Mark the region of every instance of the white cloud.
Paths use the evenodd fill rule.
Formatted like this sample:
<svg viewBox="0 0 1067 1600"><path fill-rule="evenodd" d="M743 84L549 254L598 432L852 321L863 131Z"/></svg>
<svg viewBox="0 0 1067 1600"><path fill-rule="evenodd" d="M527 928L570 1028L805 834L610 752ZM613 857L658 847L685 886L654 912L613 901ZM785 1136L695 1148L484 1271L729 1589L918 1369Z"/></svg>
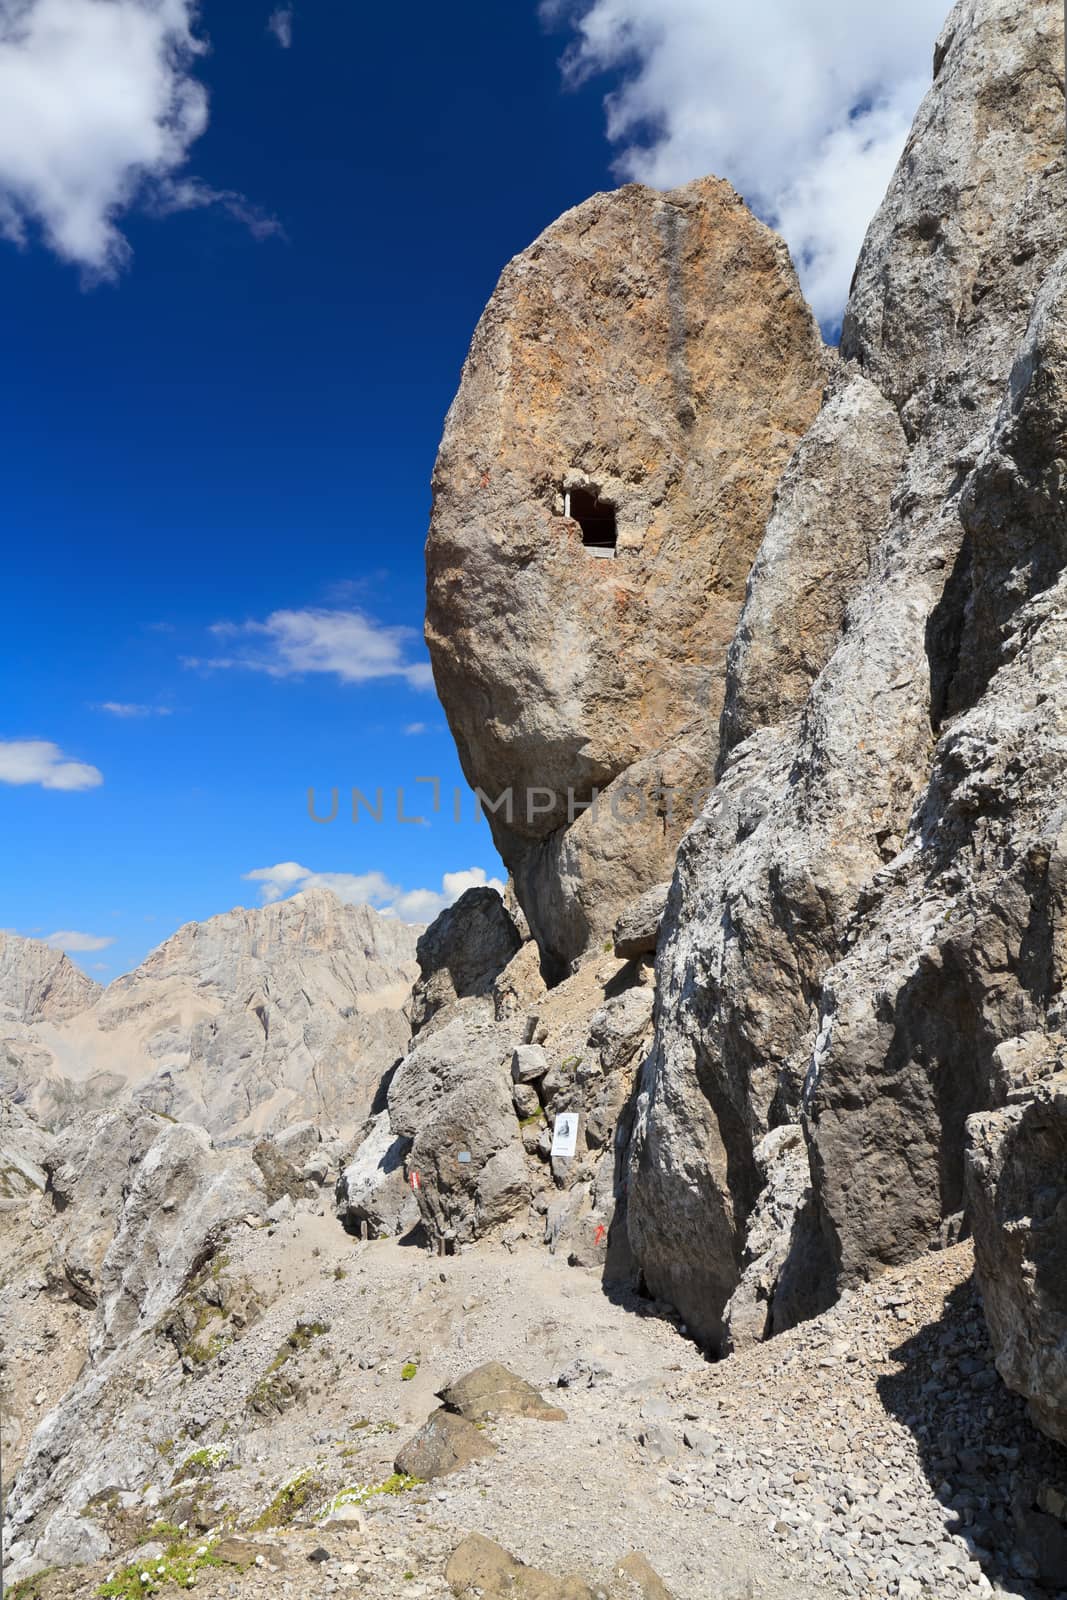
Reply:
<svg viewBox="0 0 1067 1600"><path fill-rule="evenodd" d="M97 705L95 709L121 719L136 719L157 716L171 716L171 708L133 703L108 701Z"/></svg>
<svg viewBox="0 0 1067 1600"><path fill-rule="evenodd" d="M97 787L103 783L103 776L96 767L67 758L56 744L43 740L0 741L0 782L14 786L37 785L51 790L82 791Z"/></svg>
<svg viewBox="0 0 1067 1600"><path fill-rule="evenodd" d="M503 895L505 886L499 878L488 876L484 869L476 867L444 874L440 890L425 888L406 889L394 884L382 872L374 871L364 874L320 873L294 862L283 862L274 866L254 870L244 875L245 880L259 884L260 899L265 903L273 903L303 890L317 888L329 889L347 904L370 904L384 915L391 915L409 923L428 923L471 887L489 886Z"/></svg>
<svg viewBox="0 0 1067 1600"><path fill-rule="evenodd" d="M407 724L404 729L405 736L419 736L429 732L429 726L426 722L417 721Z"/></svg>
<svg viewBox="0 0 1067 1600"><path fill-rule="evenodd" d="M291 7L281 6L273 11L268 21L268 31L272 33L280 46L287 50L291 48L293 36L293 11Z"/></svg>
<svg viewBox="0 0 1067 1600"><path fill-rule="evenodd" d="M58 256L81 267L89 280L114 279L130 256L118 219L136 203L160 213L219 203L259 230L270 227L238 194L214 190L180 174L192 146L208 125L208 95L195 73L206 46L196 35L197 0L0 0L0 236L23 246L35 228Z"/></svg>
<svg viewBox="0 0 1067 1600"><path fill-rule="evenodd" d="M72 953L87 953L101 951L113 945L116 941L114 937L99 936L73 931L60 931L48 936L44 941L51 949Z"/></svg>
<svg viewBox="0 0 1067 1600"><path fill-rule="evenodd" d="M885 190L922 93L930 80L933 43L943 22L947 0L808 0L670 0L545 0L541 10L550 23L571 19L577 36L564 61L565 77L575 84L602 70L620 71L623 81L606 99L608 136L619 147L618 174L665 189L711 172L730 180L762 216L781 229L790 243L812 305L823 322L839 320L864 232Z"/></svg>
<svg viewBox="0 0 1067 1600"><path fill-rule="evenodd" d="M385 625L359 610L307 609L276 611L263 622L220 623L211 630L218 638L234 641L230 654L207 658L185 658L186 666L204 669L248 669L283 678L312 673L332 674L345 683L360 683L391 677L403 677L412 688L432 688L432 673L428 662L411 660L411 649L420 641L418 631L410 627Z"/></svg>

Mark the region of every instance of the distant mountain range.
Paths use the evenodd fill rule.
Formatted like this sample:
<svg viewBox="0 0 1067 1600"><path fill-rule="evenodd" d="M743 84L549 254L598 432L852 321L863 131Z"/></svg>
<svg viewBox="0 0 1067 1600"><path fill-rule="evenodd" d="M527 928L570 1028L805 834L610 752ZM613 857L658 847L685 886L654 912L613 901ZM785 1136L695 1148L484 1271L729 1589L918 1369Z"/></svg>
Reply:
<svg viewBox="0 0 1067 1600"><path fill-rule="evenodd" d="M309 1117L347 1131L366 1116L383 1073L402 1052L411 1033L405 1010L416 973L415 946L421 930L361 905L346 905L327 890L313 889L267 907L232 912L182 927L131 973L101 989L64 955L37 941L0 933L0 1091L53 1125L76 1110L132 1102L196 1124L222 1139L281 1127Z"/></svg>

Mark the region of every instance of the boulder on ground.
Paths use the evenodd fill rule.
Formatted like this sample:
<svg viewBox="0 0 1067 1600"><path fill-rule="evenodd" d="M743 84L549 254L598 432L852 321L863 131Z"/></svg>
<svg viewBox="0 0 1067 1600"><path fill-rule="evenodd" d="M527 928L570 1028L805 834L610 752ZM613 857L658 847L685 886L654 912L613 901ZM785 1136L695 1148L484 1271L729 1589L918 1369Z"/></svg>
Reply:
<svg viewBox="0 0 1067 1600"><path fill-rule="evenodd" d="M551 1068L549 1058L543 1047L537 1044L525 1044L517 1047L512 1054L511 1067L513 1083L535 1083L545 1078Z"/></svg>
<svg viewBox="0 0 1067 1600"><path fill-rule="evenodd" d="M525 1190L514 1155L522 1158L521 1131L513 1103L509 1068L511 1035L493 1021L490 1001L470 998L459 1002L450 1019L420 1036L392 1080L387 1095L392 1134L412 1141L407 1167L416 1176L420 1216L432 1239L469 1243L506 1216L509 1203L518 1208L525 1204ZM493 1162L512 1146L514 1156Z"/></svg>
<svg viewBox="0 0 1067 1600"><path fill-rule="evenodd" d="M400 1448L394 1463L397 1472L424 1482L461 1470L472 1462L494 1453L496 1447L483 1431L467 1418L443 1408L437 1408L411 1439Z"/></svg>
<svg viewBox="0 0 1067 1600"><path fill-rule="evenodd" d="M527 1566L510 1555L503 1547L480 1535L469 1535L453 1554L446 1566L445 1576L457 1600L594 1600L594 1591L579 1578L558 1578L540 1569Z"/></svg>
<svg viewBox="0 0 1067 1600"><path fill-rule="evenodd" d="M455 1412L473 1422L483 1421L495 1415L518 1415L542 1421L566 1421L566 1413L545 1401L536 1389L497 1362L489 1362L444 1387L438 1396L447 1410Z"/></svg>
<svg viewBox="0 0 1067 1600"><path fill-rule="evenodd" d="M371 1237L398 1237L410 1231L419 1221L419 1208L405 1174L405 1159L411 1148L411 1139L393 1134L388 1112L382 1112L366 1125L362 1139L344 1166L336 1190L337 1214L349 1233L359 1233L364 1223Z"/></svg>

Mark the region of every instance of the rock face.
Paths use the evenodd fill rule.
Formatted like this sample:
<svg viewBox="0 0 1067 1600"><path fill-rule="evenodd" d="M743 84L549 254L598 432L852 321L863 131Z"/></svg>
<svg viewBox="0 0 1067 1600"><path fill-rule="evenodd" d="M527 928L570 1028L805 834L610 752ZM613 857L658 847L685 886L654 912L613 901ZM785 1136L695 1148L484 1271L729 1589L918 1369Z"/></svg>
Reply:
<svg viewBox="0 0 1067 1600"><path fill-rule="evenodd" d="M52 1228L57 1241L49 1267L49 1282L82 1304L95 1308L99 1300L101 1267L114 1236L123 1207L137 1171L164 1125L156 1115L133 1108L125 1108L71 1125L56 1138L43 1160L53 1206L63 1219L62 1226Z"/></svg>
<svg viewBox="0 0 1067 1600"><path fill-rule="evenodd" d="M437 1013L460 998L489 995L497 977L517 953L523 941L496 889L475 887L467 891L453 906L446 909L418 940L417 953L420 974L414 989L411 1008L413 1032L419 1032Z"/></svg>
<svg viewBox="0 0 1067 1600"><path fill-rule="evenodd" d="M220 1135L254 1133L311 1117L351 1130L368 1115L382 1072L401 1056L410 1032L404 1012L416 972L415 951L419 930L362 906L346 906L326 890L312 890L258 910L239 910L182 929L150 955L140 968L101 991L71 969L47 968L46 977L26 981L44 947L22 946L21 981L30 1028L20 1027L0 1059L0 1090L28 1102L46 1122L61 1122L80 1106L92 1108L131 1100L175 1118L193 1121ZM86 1010L74 1004L84 994Z"/></svg>
<svg viewBox="0 0 1067 1600"><path fill-rule="evenodd" d="M615 954L624 959L655 954L659 933L669 893L669 882L651 887L626 909L616 923L613 938Z"/></svg>
<svg viewBox="0 0 1067 1600"><path fill-rule="evenodd" d="M496 1233L510 1243L533 1234L574 1260L620 1281L630 1269L625 1240L621 1151L630 1131L630 1105L637 1067L651 1035L653 999L650 963L602 952L581 963L572 977L548 990L541 975L539 949L529 936L524 942L496 893L476 889L439 918L418 943L422 975L416 987L412 1011L423 1023L400 1064L384 1076L374 1109L343 1160L337 1192L338 1214L351 1233L410 1235L419 1223L427 1243L449 1253ZM576 1113L579 1127L573 1156L552 1157L554 1131L560 1113Z"/></svg>
<svg viewBox="0 0 1067 1600"><path fill-rule="evenodd" d="M802 1119L811 1163L812 1197L786 1263L790 1308L771 1289L771 1328L812 1311L843 1287L925 1250L962 1204L965 1118L998 1102L997 1047L1016 1036L1057 1026L1063 951L1058 915L1063 831L1063 567L1064 349L1063 9L1042 2L1022 13L1008 0L960 0L937 47L937 74L860 260L845 322L843 369L784 477L752 575L729 663L718 787L681 847L660 945L656 1043L644 1074L630 1159L629 1238L648 1284L713 1345L725 1341L724 1309L755 1256L745 1237L768 1178L755 1153L768 1128ZM799 1276L810 1288L807 1308L794 1295Z"/></svg>
<svg viewBox="0 0 1067 1600"><path fill-rule="evenodd" d="M812 1201L810 1170L802 1127L788 1123L770 1131L753 1152L762 1186L747 1226L738 1284L724 1312L724 1349L730 1354L764 1340L809 1314L817 1297L813 1293L803 1246L810 1240L810 1208Z"/></svg>
<svg viewBox="0 0 1067 1600"><path fill-rule="evenodd" d="M714 762L726 651L778 477L818 407L829 362L782 241L754 219L728 184L709 178L665 195L635 185L594 197L561 218L508 266L477 329L434 473L434 511L428 546L427 636L437 682L469 780L489 797L492 830L542 953L559 969L610 933L617 914L644 889L669 876L675 847ZM596 813L580 810L596 789L602 797ZM674 804L656 791L678 790Z"/></svg>
<svg viewBox="0 0 1067 1600"><path fill-rule="evenodd" d="M115 1495L133 1477L158 1470L158 1457L139 1427L114 1438L100 1420L134 1403L145 1365L158 1362L165 1321L220 1251L223 1240L239 1218L262 1219L267 1199L263 1178L247 1149L217 1151L204 1131L128 1110L97 1117L45 1157L50 1174L49 1190L35 1226L52 1230L59 1252L72 1250L90 1277L69 1284L93 1309L86 1366L60 1404L43 1418L30 1443L8 1511L14 1538L4 1552L14 1563L32 1556L37 1566L83 1562L108 1553L110 1540L95 1520L82 1515L96 1496Z"/></svg>
<svg viewBox="0 0 1067 1600"><path fill-rule="evenodd" d="M0 1021L7 1019L26 1024L42 1021L61 1022L91 1006L102 991L62 953L37 940L25 939L0 931Z"/></svg>
<svg viewBox="0 0 1067 1600"><path fill-rule="evenodd" d="M1067 1073L1061 1070L1022 1104L972 1118L969 1125L968 1193L975 1238L977 1275L1001 1375L1009 1388L1027 1399L1034 1422L1059 1442L1067 1445Z"/></svg>
<svg viewBox="0 0 1067 1600"><path fill-rule="evenodd" d="M0 1202L20 1202L46 1188L48 1179L45 1164L53 1145L52 1137L31 1117L20 1108L0 1098Z"/></svg>

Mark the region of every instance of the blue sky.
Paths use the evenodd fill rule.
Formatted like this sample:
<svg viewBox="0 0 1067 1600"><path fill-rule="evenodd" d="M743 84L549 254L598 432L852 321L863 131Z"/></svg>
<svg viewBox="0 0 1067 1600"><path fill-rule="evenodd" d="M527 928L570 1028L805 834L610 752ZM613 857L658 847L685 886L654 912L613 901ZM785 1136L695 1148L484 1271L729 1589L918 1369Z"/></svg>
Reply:
<svg viewBox="0 0 1067 1600"><path fill-rule="evenodd" d="M718 148L671 127L656 26L637 52L605 47L612 26L633 40L644 0L606 0L547 18L523 0L380 8L308 0L293 11L204 0L166 118L122 96L126 126L102 126L90 50L100 47L100 81L116 68L112 41L77 33L124 8L144 18L145 0L27 0L43 28L29 40L10 31L10 0L0 0L0 104L0 203L0 293L8 310L0 394L7 590L0 739L0 822L6 847L0 925L66 943L101 978L126 970L179 924L302 886L298 872L246 882L244 875L283 863L361 879L377 903L428 915L464 881L444 874L500 871L485 824L430 816L425 827L397 823L394 796L427 774L463 784L443 715L424 677L422 558L433 456L471 332L502 265L565 208L656 160L663 183L713 167ZM307 789L385 789L391 821L317 825L307 817ZM644 93L642 138L624 118L606 139L604 93L633 93L655 68L661 105ZM871 74L863 62L809 135L814 172L824 143ZM175 27L160 59L173 61L189 0L159 0ZM858 205L869 217L885 177L864 175ZM886 75L916 99L909 56ZM69 128L54 129L55 85L70 108ZM47 138L33 134L35 106L48 102ZM607 5L604 29L580 31Z"/></svg>

